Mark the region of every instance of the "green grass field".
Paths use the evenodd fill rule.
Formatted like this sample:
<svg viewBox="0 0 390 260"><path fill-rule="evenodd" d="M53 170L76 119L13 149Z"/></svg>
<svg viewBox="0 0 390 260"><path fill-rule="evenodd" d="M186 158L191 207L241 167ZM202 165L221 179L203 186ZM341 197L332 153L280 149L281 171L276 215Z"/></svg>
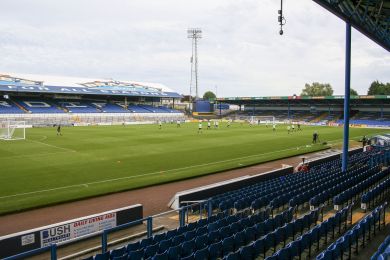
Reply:
<svg viewBox="0 0 390 260"><path fill-rule="evenodd" d="M228 128L223 122L218 130L203 130L203 134L197 134L197 124L187 123L178 129L175 125L163 125L162 131L155 125L82 127L62 128L63 136L56 136L56 128L41 128L27 129L27 140L17 141L0 141L0 214L6 213L98 195L137 188L216 172L327 148L322 145L310 145L312 132L317 129L321 140L333 143L341 142L342 128L318 127L304 127L303 131L288 135L285 126L280 125L274 134L271 129L264 126L243 126L237 123ZM358 139L363 135L373 134L382 131L373 129L351 129L350 133L351 139Z"/></svg>

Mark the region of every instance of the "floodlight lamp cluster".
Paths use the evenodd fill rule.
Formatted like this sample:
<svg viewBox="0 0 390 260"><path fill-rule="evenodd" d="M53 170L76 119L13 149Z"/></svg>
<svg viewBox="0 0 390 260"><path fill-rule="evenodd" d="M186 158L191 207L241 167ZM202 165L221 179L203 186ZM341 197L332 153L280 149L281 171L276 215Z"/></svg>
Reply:
<svg viewBox="0 0 390 260"><path fill-rule="evenodd" d="M187 30L188 38L202 38L202 30L199 28L191 28Z"/></svg>

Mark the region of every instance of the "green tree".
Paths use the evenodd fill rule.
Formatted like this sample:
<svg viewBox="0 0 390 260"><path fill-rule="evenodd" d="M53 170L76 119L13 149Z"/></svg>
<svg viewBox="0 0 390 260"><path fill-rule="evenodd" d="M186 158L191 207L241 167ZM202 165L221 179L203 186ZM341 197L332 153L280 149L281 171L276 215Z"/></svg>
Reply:
<svg viewBox="0 0 390 260"><path fill-rule="evenodd" d="M390 95L390 83L385 83L387 84L378 81L377 79L376 81L372 82L370 86L367 94L370 95Z"/></svg>
<svg viewBox="0 0 390 260"><path fill-rule="evenodd" d="M355 90L351 88L350 91L350 95L353 96L358 96L358 92Z"/></svg>
<svg viewBox="0 0 390 260"><path fill-rule="evenodd" d="M216 97L216 96L212 91L208 91L204 93L203 98L205 100L215 99Z"/></svg>
<svg viewBox="0 0 390 260"><path fill-rule="evenodd" d="M333 94L333 89L331 85L327 83L326 84L315 82L311 84L312 85L306 83L304 88L302 91L301 96L332 96Z"/></svg>

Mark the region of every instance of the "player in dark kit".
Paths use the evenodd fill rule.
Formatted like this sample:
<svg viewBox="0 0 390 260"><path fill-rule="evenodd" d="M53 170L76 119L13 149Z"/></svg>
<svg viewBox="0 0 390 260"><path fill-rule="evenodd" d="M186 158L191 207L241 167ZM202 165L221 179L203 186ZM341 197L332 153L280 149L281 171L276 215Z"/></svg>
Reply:
<svg viewBox="0 0 390 260"><path fill-rule="evenodd" d="M312 143L317 143L318 139L318 133L316 132L313 133L313 138Z"/></svg>
<svg viewBox="0 0 390 260"><path fill-rule="evenodd" d="M59 124L57 127L57 137L58 135L62 136L61 130L61 126Z"/></svg>

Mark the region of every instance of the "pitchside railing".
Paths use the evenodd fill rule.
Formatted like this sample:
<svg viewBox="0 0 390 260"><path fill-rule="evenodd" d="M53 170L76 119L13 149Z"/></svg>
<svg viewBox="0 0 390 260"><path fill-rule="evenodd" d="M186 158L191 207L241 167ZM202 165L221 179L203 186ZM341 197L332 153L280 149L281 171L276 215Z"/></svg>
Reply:
<svg viewBox="0 0 390 260"><path fill-rule="evenodd" d="M179 227L185 226L187 223L198 220L198 219L207 218L213 215L212 206L210 199L205 201L191 202L182 202L182 204L191 204L182 207L176 210L172 210L168 211L124 224L95 233L95 235L101 237L101 249L102 253L108 252L109 239L109 235L115 232L127 229L141 224L146 223L146 238L152 237L154 233L153 229L154 222L163 217L173 218L178 217L176 222ZM76 241L69 240L71 241L66 241L29 251L5 258L2 260L11 260L24 259L26 258L40 255L44 253L50 253L50 260L57 260L58 250L61 246ZM77 239L77 243L90 238L90 237L81 238Z"/></svg>

